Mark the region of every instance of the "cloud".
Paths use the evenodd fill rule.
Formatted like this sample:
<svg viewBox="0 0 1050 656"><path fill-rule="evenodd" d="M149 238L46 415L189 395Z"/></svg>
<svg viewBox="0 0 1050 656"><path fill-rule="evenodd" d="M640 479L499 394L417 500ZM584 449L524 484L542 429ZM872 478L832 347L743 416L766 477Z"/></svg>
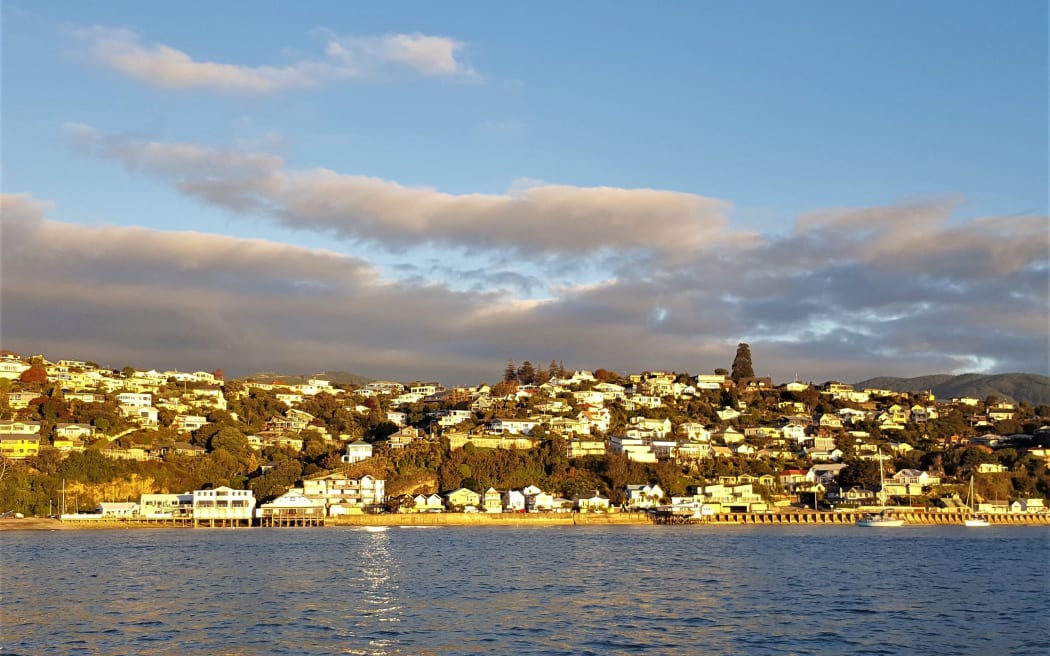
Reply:
<svg viewBox="0 0 1050 656"><path fill-rule="evenodd" d="M141 36L130 30L100 26L70 30L73 35L86 44L89 55L110 68L151 85L173 89L205 88L222 93L241 94L265 94L310 87L344 79L377 77L397 68L403 68L424 76L477 80L481 77L470 67L457 58L465 44L447 37L418 34L390 34L379 37L340 37L329 33L324 56L318 59L306 59L282 66L262 65L253 66L198 60L186 52L167 45L143 43Z"/></svg>
<svg viewBox="0 0 1050 656"><path fill-rule="evenodd" d="M598 255L605 251L650 250L672 255L719 248L756 239L754 234L728 229L726 214L730 204L717 199L673 191L526 183L515 182L506 194L451 194L428 188L404 186L396 182L368 176L343 174L325 169L289 170L281 157L207 148L195 144L150 142L101 133L83 125L66 128L75 147L96 156L119 161L128 169L165 179L186 194L213 205L239 212L265 213L288 227L321 231L348 240L368 241L395 250L426 245L452 247L472 252L503 251L530 257Z"/></svg>
<svg viewBox="0 0 1050 656"><path fill-rule="evenodd" d="M297 373L340 368L378 377L439 379L449 383L493 382L509 358L542 364L556 358L573 367L702 372L729 366L738 340L751 343L756 372L783 381L797 373L805 379L856 381L876 375L912 375L973 370L1047 372L1050 287L1046 221L979 220L944 222L956 200L866 209L864 221L837 213L782 237L761 239L727 251L699 251L672 259L622 249L613 275L588 284L558 284L537 269L449 267L465 288L459 292L433 279L438 263L423 263L409 280L393 281L369 261L333 252L253 239L137 227L83 226L48 219L50 205L26 195L3 196L3 332L5 348L139 366L224 369L239 373L275 369ZM920 223L927 249L939 252L922 266L908 259L922 250L907 243ZM210 153L187 150L176 169L214 166ZM544 298L525 298L516 289L546 286ZM233 162L249 173L261 165L250 159ZM889 243L898 244L903 256L882 249Z"/></svg>

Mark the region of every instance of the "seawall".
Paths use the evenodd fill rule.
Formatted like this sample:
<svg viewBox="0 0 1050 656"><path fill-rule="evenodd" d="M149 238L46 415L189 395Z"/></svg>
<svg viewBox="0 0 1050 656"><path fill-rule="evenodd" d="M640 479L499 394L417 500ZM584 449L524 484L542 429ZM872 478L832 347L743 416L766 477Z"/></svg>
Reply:
<svg viewBox="0 0 1050 656"><path fill-rule="evenodd" d="M494 513L435 513L367 514L286 521L275 527L388 526L482 526L487 527L635 525L666 524L775 526L805 525L814 526L852 525L863 515L858 512L810 512L781 513L720 513L700 518L680 515L651 516L645 513ZM0 531L15 530L124 529L139 528L206 528L210 527L249 528L246 522L217 522L199 521L195 524L192 519L99 518L81 519L66 518L62 520L37 518L0 519ZM897 512L910 526L961 525L964 516L954 513ZM992 526L1050 526L1050 514L1002 514L989 516Z"/></svg>

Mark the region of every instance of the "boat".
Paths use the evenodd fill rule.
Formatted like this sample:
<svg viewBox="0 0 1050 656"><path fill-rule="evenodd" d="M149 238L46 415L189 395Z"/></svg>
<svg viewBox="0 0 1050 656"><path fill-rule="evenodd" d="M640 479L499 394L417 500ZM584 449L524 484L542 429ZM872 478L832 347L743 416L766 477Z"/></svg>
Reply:
<svg viewBox="0 0 1050 656"><path fill-rule="evenodd" d="M877 528L886 527L899 527L905 525L905 520L899 517L891 510L886 508L885 503L883 461L879 453L880 487L879 494L881 509L880 513L866 513L856 521L856 526Z"/></svg>
<svg viewBox="0 0 1050 656"><path fill-rule="evenodd" d="M969 527L987 527L991 525L987 514L975 512L974 505L975 500L974 487L974 477L971 475L970 485L966 505L969 512L967 517L964 518L964 526Z"/></svg>

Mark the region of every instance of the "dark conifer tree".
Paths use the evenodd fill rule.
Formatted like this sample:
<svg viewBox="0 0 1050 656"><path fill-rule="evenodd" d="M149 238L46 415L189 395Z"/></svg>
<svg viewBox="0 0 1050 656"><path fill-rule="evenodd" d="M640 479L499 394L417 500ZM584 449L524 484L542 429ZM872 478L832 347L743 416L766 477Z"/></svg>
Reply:
<svg viewBox="0 0 1050 656"><path fill-rule="evenodd" d="M738 382L744 378L751 378L755 376L752 364L750 348L747 343L739 343L732 366L731 378L734 382Z"/></svg>
<svg viewBox="0 0 1050 656"><path fill-rule="evenodd" d="M508 359L507 365L505 371L503 378L503 381L508 383L517 381L517 368L516 368L512 359Z"/></svg>

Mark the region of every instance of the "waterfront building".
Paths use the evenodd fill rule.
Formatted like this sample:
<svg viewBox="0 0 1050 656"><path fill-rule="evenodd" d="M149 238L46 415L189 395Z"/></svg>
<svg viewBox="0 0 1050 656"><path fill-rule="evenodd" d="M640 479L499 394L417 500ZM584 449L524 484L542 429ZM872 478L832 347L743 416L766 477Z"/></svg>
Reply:
<svg viewBox="0 0 1050 656"><path fill-rule="evenodd" d="M292 488L269 503L259 504L256 514L260 521L260 526L315 525L321 525L326 514L325 500L306 497L302 488Z"/></svg>
<svg viewBox="0 0 1050 656"><path fill-rule="evenodd" d="M193 510L193 493L187 492L182 494L142 494L139 503L139 515L145 518L184 518L192 516Z"/></svg>
<svg viewBox="0 0 1050 656"><path fill-rule="evenodd" d="M207 521L214 520L251 523L256 505L254 494L251 490L234 489L224 486L208 490L195 490L192 494L193 519Z"/></svg>
<svg viewBox="0 0 1050 656"><path fill-rule="evenodd" d="M385 480L366 475L355 479L340 473L333 473L327 475L303 480L303 493L306 497L323 501L329 516L335 516L362 512L367 509L382 504L385 500Z"/></svg>
<svg viewBox="0 0 1050 656"><path fill-rule="evenodd" d="M461 487L444 495L446 507L453 508L459 507L463 508L472 507L476 509L481 505L482 495L467 488Z"/></svg>

